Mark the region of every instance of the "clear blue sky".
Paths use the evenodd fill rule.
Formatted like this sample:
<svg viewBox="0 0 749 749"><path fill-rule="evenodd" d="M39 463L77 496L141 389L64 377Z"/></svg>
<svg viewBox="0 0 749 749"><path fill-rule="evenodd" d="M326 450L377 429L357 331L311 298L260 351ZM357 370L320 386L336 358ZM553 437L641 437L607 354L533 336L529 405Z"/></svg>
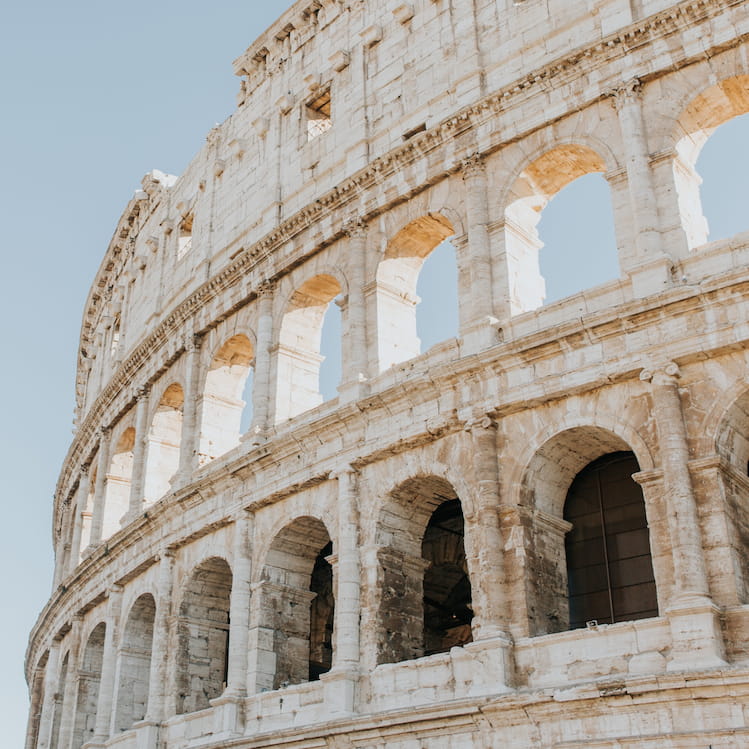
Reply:
<svg viewBox="0 0 749 749"><path fill-rule="evenodd" d="M0 130L2 265L5 290L1 298L0 331L3 348L0 387L4 400L0 438L0 495L4 509L0 543L0 568L3 606L0 618L0 718L4 747L22 747L28 697L21 667L28 633L51 590L51 505L56 478L71 437L75 359L82 308L90 284L123 208L143 175L155 167L178 175L199 149L208 130L232 112L239 81L232 75L231 62L291 3L221 0L211 5L183 0L54 3L7 3L0 29L0 64L3 102ZM592 245L578 231L600 213L605 237L605 210L581 181L551 203L540 228L549 254L565 259L563 267L580 267L566 254ZM749 174L748 124L743 121L714 161L725 159L714 180L725 188L712 202L730 218L746 216L746 190L730 176ZM713 220L718 235L749 227L724 224ZM574 288L549 284L550 297L559 297ZM558 279L563 285L571 274L559 271ZM551 236L570 237L552 244Z"/></svg>

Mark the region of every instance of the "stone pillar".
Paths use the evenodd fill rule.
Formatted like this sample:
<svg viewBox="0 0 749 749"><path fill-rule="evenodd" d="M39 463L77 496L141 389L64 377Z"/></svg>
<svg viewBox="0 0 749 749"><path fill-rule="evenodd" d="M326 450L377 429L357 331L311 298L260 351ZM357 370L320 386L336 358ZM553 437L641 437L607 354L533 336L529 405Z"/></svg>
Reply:
<svg viewBox="0 0 749 749"><path fill-rule="evenodd" d="M678 384L679 368L673 361L661 369L641 372L641 380L651 382L651 396L658 437L661 465L663 473L664 497L671 541L674 581L672 596L667 611L670 620L674 643L670 670L682 670L722 664L724 651L717 608L710 599L707 574L701 538L699 518L688 466L689 450Z"/></svg>
<svg viewBox="0 0 749 749"><path fill-rule="evenodd" d="M104 645L99 693L93 740L86 746L93 747L103 747L110 737L113 714L117 654L119 635L119 624L122 595L122 586L115 585L110 590L107 610L105 640Z"/></svg>
<svg viewBox="0 0 749 749"><path fill-rule="evenodd" d="M109 468L110 438L112 431L108 428L102 428L99 433L99 442L97 466L97 473L95 485L93 509L90 537L87 552L90 553L101 543L102 537L104 515L106 496L106 479Z"/></svg>
<svg viewBox="0 0 749 749"><path fill-rule="evenodd" d="M74 727L76 710L76 690L78 679L79 663L81 647L80 638L82 623L82 616L78 615L73 618L71 632L67 635L70 642L68 665L65 683L63 689L63 713L61 717L57 749L68 749L71 741Z"/></svg>
<svg viewBox="0 0 749 749"><path fill-rule="evenodd" d="M632 279L635 296L643 296L661 291L670 282L671 260L664 254L659 229L659 219L642 106L640 81L633 79L613 92L613 102L617 111L626 154L626 162L632 218L634 224L637 261L635 268L622 268Z"/></svg>
<svg viewBox="0 0 749 749"><path fill-rule="evenodd" d="M270 405L274 400L272 391L271 376L271 355L273 331L273 296L275 292L275 284L269 280L260 285L257 292L258 313L254 379L252 396L253 400L253 421L250 429L243 439L259 443L265 436L270 424Z"/></svg>
<svg viewBox="0 0 749 749"><path fill-rule="evenodd" d="M343 332L343 346L342 359L344 368L340 390L344 400L355 400L363 395L362 386L369 378L367 324L367 313L364 289L366 281L367 253L367 240L368 232L367 225L359 220L352 220L344 228L349 238L348 266L348 296L346 310L346 326Z"/></svg>
<svg viewBox="0 0 749 749"><path fill-rule="evenodd" d="M468 244L467 248L470 267L470 295L471 303L470 316L467 322L467 330L461 331L464 336L471 340L476 348L484 348L496 341L495 326L497 322L495 315L493 293L493 264L489 228L488 182L483 158L477 153L463 161L462 171L465 188L465 198Z"/></svg>
<svg viewBox="0 0 749 749"><path fill-rule="evenodd" d="M197 422L197 403L199 395L200 379L200 358L202 339L197 335L191 335L186 339L185 346L186 357L185 376L185 386L183 412L183 422L180 449L180 457L176 487L184 486L190 481L197 464L199 429Z"/></svg>
<svg viewBox="0 0 749 749"><path fill-rule="evenodd" d="M36 749L50 749L57 694L58 674L60 659L60 644L59 640L54 640L50 648L44 678L44 691L37 743Z"/></svg>
<svg viewBox="0 0 749 749"><path fill-rule="evenodd" d="M77 566L80 560L82 550L83 526L86 519L86 515L90 516L90 512L87 506L89 491L89 464L83 464L80 469L79 473L78 496L76 504L76 515L73 520L74 520L73 534L71 542L71 552L69 564L68 574L72 572Z"/></svg>
<svg viewBox="0 0 749 749"><path fill-rule="evenodd" d="M158 725L167 717L166 703L168 675L168 657L171 622L174 555L170 550L163 550L160 555L160 563L157 587L157 597L149 678L149 693L145 721Z"/></svg>
<svg viewBox="0 0 749 749"><path fill-rule="evenodd" d="M128 516L127 521L133 521L143 510L146 461L148 442L148 417L150 394L150 386L142 386L137 392L136 418L135 429L135 441Z"/></svg>

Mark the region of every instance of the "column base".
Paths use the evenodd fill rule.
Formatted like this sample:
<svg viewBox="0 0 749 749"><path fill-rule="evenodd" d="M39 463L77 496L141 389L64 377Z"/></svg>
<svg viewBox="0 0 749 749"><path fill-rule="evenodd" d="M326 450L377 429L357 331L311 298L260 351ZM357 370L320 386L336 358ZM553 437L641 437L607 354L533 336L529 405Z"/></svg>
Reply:
<svg viewBox="0 0 749 749"><path fill-rule="evenodd" d="M670 625L672 641L672 650L667 668L668 672L691 671L726 667L725 650L719 617L720 611L710 600L703 597L693 597L674 602L666 612Z"/></svg>
<svg viewBox="0 0 749 749"><path fill-rule="evenodd" d="M479 640L467 644L461 648L453 648L450 653L456 678L464 682L467 693L473 696L514 692L513 640L505 633L490 637L484 636Z"/></svg>
<svg viewBox="0 0 749 749"><path fill-rule="evenodd" d="M210 701L211 706L214 711L214 722L213 737L224 739L234 738L244 735L245 723L245 714L244 703L245 695L238 692L226 692L219 697Z"/></svg>
<svg viewBox="0 0 749 749"><path fill-rule="evenodd" d="M337 668L319 676L324 688L324 700L325 708L330 716L340 717L349 716L355 714L356 697L359 672L356 668Z"/></svg>
<svg viewBox="0 0 749 749"><path fill-rule="evenodd" d="M263 444L268 440L269 434L269 430L258 425L251 425L247 432L240 436L240 444L248 444L251 446L258 446Z"/></svg>

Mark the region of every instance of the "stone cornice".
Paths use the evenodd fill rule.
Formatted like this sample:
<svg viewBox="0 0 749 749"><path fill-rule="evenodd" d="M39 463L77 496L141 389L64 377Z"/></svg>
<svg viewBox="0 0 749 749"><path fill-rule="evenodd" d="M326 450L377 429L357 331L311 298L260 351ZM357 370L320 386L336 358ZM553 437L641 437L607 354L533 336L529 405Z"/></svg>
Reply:
<svg viewBox="0 0 749 749"><path fill-rule="evenodd" d="M567 76L575 77L644 45L720 14L727 8L745 4L745 0L688 0L550 63L444 120L434 128L412 138L407 143L377 159L295 214L253 245L245 248L239 247L227 265L173 309L152 333L137 346L99 395L80 425L63 464L55 495L55 518L74 468L85 453L93 432L122 391L131 386L142 366L157 352L162 351L162 369L180 354L172 342L198 311L276 254L282 245L361 197L362 191L389 178L466 131L479 126L505 109L511 109L528 96L548 90L551 82L560 83ZM119 245L111 244L91 291L108 287L113 266L111 256ZM334 224L326 240L308 253L312 254L343 235L346 217L341 216ZM434 180L460 170L466 154L455 152L454 163ZM381 205L362 218L369 221L390 206L409 197L404 195L386 205ZM481 152L485 155L501 147L506 138L492 143ZM92 344L84 335L85 325L81 335L81 349ZM251 291L246 299L234 307L251 302L256 296ZM601 91L593 100L607 96L607 91ZM692 62L684 57L683 65Z"/></svg>

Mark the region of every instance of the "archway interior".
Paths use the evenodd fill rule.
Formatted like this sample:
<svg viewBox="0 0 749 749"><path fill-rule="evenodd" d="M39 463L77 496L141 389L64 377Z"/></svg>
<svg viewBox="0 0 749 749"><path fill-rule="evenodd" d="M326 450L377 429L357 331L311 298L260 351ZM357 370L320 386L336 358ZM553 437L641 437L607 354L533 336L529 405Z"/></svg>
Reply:
<svg viewBox="0 0 749 749"><path fill-rule="evenodd" d="M134 428L128 427L122 434L117 442L110 461L109 471L107 476L102 533L104 539L108 538L120 528L122 521L128 510L129 504L136 434Z"/></svg>
<svg viewBox="0 0 749 749"><path fill-rule="evenodd" d="M102 622L95 627L88 639L79 669L75 719L71 749L79 749L93 738L94 734L102 668L106 630L106 625Z"/></svg>
<svg viewBox="0 0 749 749"><path fill-rule="evenodd" d="M129 730L134 723L145 718L148 700L153 633L156 608L154 599L149 593L139 597L131 609L124 629L120 651L119 676L115 709L115 731L119 732Z"/></svg>
<svg viewBox="0 0 749 749"><path fill-rule="evenodd" d="M168 387L164 393L153 417L148 439L145 486L145 495L147 503L153 503L167 493L170 489L172 481L179 467L184 401L184 393L180 384L174 383Z"/></svg>
<svg viewBox="0 0 749 749"><path fill-rule="evenodd" d="M618 452L596 459L578 474L570 487L565 505L564 519L573 525L567 534L565 545L569 595L570 629L584 627L590 622L610 624L658 616L658 607L645 506L641 488L631 477L640 468L632 452Z"/></svg>
<svg viewBox="0 0 749 749"><path fill-rule="evenodd" d="M252 410L252 392L246 386L251 380L254 357L253 347L248 337L239 333L226 341L213 358L207 374L202 400L202 411L199 454L199 464L203 465L224 454L239 444L244 421L248 428Z"/></svg>
<svg viewBox="0 0 749 749"><path fill-rule="evenodd" d="M228 670L229 626L230 601L232 585L232 572L226 561L220 558L212 558L202 563L192 574L185 590L179 613L178 634L179 645L177 659L177 714L189 713L208 708L211 700L220 696L223 692Z"/></svg>
<svg viewBox="0 0 749 749"><path fill-rule="evenodd" d="M423 265L430 254L456 232L448 219L438 213L430 213L411 222L399 231L388 243L376 274L377 332L379 371L383 371L394 365L419 355L422 350L422 343L417 333L417 306L420 300L417 294L417 285ZM448 277L441 284L434 278L421 285L420 292L430 298L430 305L441 305L446 314L452 312L457 320L457 271L451 266L450 251L454 252L452 245L448 242L436 258L443 271L454 274L452 279ZM456 326L449 330L429 329L431 341L445 340Z"/></svg>

